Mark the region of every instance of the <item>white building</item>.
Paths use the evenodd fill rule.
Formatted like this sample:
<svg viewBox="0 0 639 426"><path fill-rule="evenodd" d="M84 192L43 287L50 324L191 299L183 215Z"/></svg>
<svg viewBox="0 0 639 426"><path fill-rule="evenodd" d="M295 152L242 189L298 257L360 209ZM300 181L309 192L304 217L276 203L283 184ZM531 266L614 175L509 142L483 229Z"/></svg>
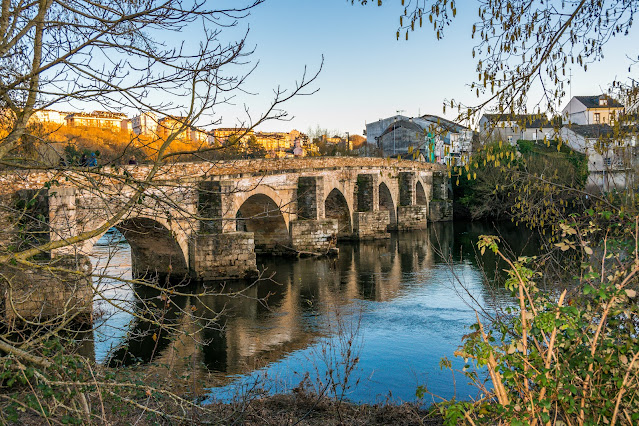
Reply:
<svg viewBox="0 0 639 426"><path fill-rule="evenodd" d="M396 116L374 122L367 125L367 143L374 143L384 156L394 156L410 157L413 153L417 159L422 154L426 161L450 164L457 164L462 163L464 158L468 158L472 150L473 131L466 127L452 121L433 115L424 115L419 117ZM386 128L379 132L381 125L388 123Z"/></svg>
<svg viewBox="0 0 639 426"><path fill-rule="evenodd" d="M590 125L568 125L563 127L561 134L563 142L574 150L587 156L589 176L586 186L589 190L599 192L608 192L614 190L622 190L626 188L635 186L636 172L638 164L637 137L636 132L627 132L622 139L615 138L613 127L607 124L592 124Z"/></svg>
<svg viewBox="0 0 639 426"><path fill-rule="evenodd" d="M34 112L31 119L42 123L51 123L61 125L66 125L65 117L69 114L67 112L63 112L55 110L42 109Z"/></svg>
<svg viewBox="0 0 639 426"><path fill-rule="evenodd" d="M122 129L122 121L127 119L126 114L106 111L94 111L90 113L76 112L67 114L65 118L66 125L70 127L93 127L105 129L109 128L118 131Z"/></svg>
<svg viewBox="0 0 639 426"><path fill-rule="evenodd" d="M557 120L549 120L545 114L518 114L514 115L506 114L483 114L479 121L480 131L480 135L483 141L502 141L507 142L513 145L519 140L526 140L539 141L556 139L557 134L557 130L562 124Z"/></svg>
<svg viewBox="0 0 639 426"><path fill-rule="evenodd" d="M136 116L131 119L132 128L133 132L137 134L148 135L155 135L157 131L158 122L158 118L154 113L150 112L145 112Z"/></svg>
<svg viewBox="0 0 639 426"><path fill-rule="evenodd" d="M606 95L596 95L594 96L574 96L562 111L563 123L568 124L588 125L595 124L614 124L615 119L624 113L624 106L616 100Z"/></svg>
<svg viewBox="0 0 639 426"><path fill-rule="evenodd" d="M132 128L132 120L127 118L128 119L123 119L121 122L121 130L127 132L127 133L131 133L133 129Z"/></svg>

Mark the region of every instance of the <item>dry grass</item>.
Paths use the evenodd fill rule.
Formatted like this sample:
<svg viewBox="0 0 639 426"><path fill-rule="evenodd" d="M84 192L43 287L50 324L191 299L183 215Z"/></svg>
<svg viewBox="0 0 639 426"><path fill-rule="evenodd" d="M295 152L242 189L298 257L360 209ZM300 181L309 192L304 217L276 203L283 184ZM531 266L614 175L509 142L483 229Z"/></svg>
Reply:
<svg viewBox="0 0 639 426"><path fill-rule="evenodd" d="M386 404L366 405L358 405L346 403L327 398L318 398L315 394L297 393L289 395L277 395L253 401L245 406L239 405L217 404L211 407L215 411L219 411L222 418L226 418L237 424L246 425L342 425L443 425L440 415L424 410L413 404L406 403L401 405Z"/></svg>

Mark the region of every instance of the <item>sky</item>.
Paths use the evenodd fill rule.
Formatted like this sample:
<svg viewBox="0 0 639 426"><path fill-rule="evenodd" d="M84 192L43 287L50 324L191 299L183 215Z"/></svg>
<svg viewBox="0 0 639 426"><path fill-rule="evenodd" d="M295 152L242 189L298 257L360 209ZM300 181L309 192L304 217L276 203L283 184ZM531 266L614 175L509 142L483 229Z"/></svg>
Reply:
<svg viewBox="0 0 639 426"><path fill-rule="evenodd" d="M301 77L306 65L308 72L316 71L324 56L323 69L312 87L317 93L292 99L285 107L292 118L289 122L269 122L261 126L261 130L285 131L294 128L303 131L318 127L361 135L366 123L394 115L400 110L403 115L434 114L454 119L454 112L442 113L442 104L452 98L468 104L477 101L468 86L476 76L472 49L475 44L471 37L472 24L476 21L477 7L458 7L458 13L442 40L437 41L431 28L423 28L398 41L395 34L402 9L401 0L386 0L381 8L370 4L363 6L343 0L269 0L255 9L246 20L249 26L248 44L256 48L252 59L259 62L257 69L247 81L248 90L256 94L245 99L253 112L266 106L274 87L292 87ZM587 73L575 67L573 73L572 95L595 95L604 92L614 79L627 80L630 62L626 54L638 54L630 48L638 45L639 33L636 29L629 36L611 40L606 47L604 61L589 65ZM220 111L222 123L232 127L242 115L243 107ZM568 102L568 95L561 104Z"/></svg>
<svg viewBox="0 0 639 426"><path fill-rule="evenodd" d="M256 8L234 28L224 29L223 42L241 37L248 29L247 46L255 52L250 56L251 64L257 66L234 101L235 105L216 106L213 117L219 121L216 127L235 127L246 122L245 105L254 118L267 108L277 87L292 88L302 78L305 68L308 76L314 74L323 61L322 70L308 90L317 93L292 99L282 107L288 112L289 121L268 121L257 128L262 131L288 131L295 129L306 132L317 127L340 133L362 134L366 124L399 113L409 116L433 114L453 119L456 111L442 112L443 103L452 99L467 104L477 104L477 99L468 86L476 77L476 61L472 57L472 48L476 43L471 37L472 24L477 20L476 0L457 1L457 16L446 30L443 40L437 41L431 27L419 29L398 41L395 36L403 8L400 0L385 0L380 8L375 0L366 5L343 0L267 0ZM639 29L634 27L629 36L612 39L605 47L605 60L589 65L587 74L577 67L572 68L573 83L568 91L573 95L596 95L605 92L613 80L627 81L630 61L625 54L638 54L631 49L639 44ZM201 28L196 25L186 29L182 35L187 42L195 42L201 35ZM214 5L227 3L234 6L246 0L217 0ZM568 95L560 104L565 105L569 99ZM136 111L124 111L134 116ZM237 71L248 70L240 66Z"/></svg>

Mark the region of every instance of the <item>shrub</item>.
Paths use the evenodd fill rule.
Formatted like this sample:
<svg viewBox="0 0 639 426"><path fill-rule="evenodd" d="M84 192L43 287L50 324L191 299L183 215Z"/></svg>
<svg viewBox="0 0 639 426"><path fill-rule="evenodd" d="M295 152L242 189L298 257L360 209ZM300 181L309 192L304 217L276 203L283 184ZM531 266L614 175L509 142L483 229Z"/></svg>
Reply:
<svg viewBox="0 0 639 426"><path fill-rule="evenodd" d="M478 245L482 254L488 249L502 258L509 266L505 283L518 304L490 324L483 324L478 317L457 355L466 358L469 367L485 368L488 372L492 389L484 385L475 371L468 370L465 374L483 390L485 397L474 403L452 403L444 410L450 425L461 415L471 424L554 424L560 420L569 424L590 425L623 423L636 425L639 420L639 342L637 335L639 308L634 300L639 282L639 217L631 218L606 212L597 216L590 210L588 222L561 222L562 239L555 244L555 249L562 252L573 250L579 252L583 259L579 272L571 282L561 283L552 291L541 291L536 283L542 276L535 268L538 258L509 259L499 248L499 238L491 236L481 236ZM601 241L601 245L590 247L593 241Z"/></svg>

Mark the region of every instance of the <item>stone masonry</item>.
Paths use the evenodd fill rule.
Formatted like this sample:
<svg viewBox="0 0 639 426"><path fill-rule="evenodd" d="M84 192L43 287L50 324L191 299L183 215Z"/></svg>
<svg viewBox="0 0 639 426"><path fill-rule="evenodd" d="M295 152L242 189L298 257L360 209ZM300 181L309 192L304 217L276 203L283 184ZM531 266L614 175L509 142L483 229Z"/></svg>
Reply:
<svg viewBox="0 0 639 426"><path fill-rule="evenodd" d="M49 320L59 315L74 316L76 322L84 322L92 315L92 309L93 291L91 281L91 262L85 257L59 257L49 266L81 272L77 274L65 272L53 272L49 270L35 267L28 269L18 268L7 265L0 266L0 270L2 277L0 281L0 315L9 323L16 321Z"/></svg>
<svg viewBox="0 0 639 426"><path fill-rule="evenodd" d="M223 163L179 163L161 168L141 199L132 205L128 201L151 170L151 166L139 165L100 168L100 173L87 176L87 169L54 172L20 171L0 173L0 197L5 199L25 190L44 195L45 202L36 203L43 209L41 225L47 227L50 241L67 241L79 236L78 242L57 248L49 253L53 258L72 254L87 255L102 234L92 231L114 226L122 231L133 248L136 271L147 273L187 274L198 279L220 279L253 275L256 269L255 251L293 252L298 251L321 253L334 246L336 237L363 239L387 237L386 229L412 230L425 228L427 221L450 220L452 211L447 195L444 166L411 161L370 158L321 158L267 160L246 160ZM0 227L0 244L8 248L17 239L11 216L5 210L0 217L6 226Z"/></svg>
<svg viewBox="0 0 639 426"><path fill-rule="evenodd" d="M426 229L427 225L428 209L426 205L411 205L407 206L398 206L398 230L403 231L421 229Z"/></svg>
<svg viewBox="0 0 639 426"><path fill-rule="evenodd" d="M377 211L363 212L355 212L353 215L353 225L355 237L360 240L379 239L389 238L390 236L387 230L389 219L389 215L388 211L382 210Z"/></svg>
<svg viewBox="0 0 639 426"><path fill-rule="evenodd" d="M198 272L198 278L205 280L234 279L249 277L257 275L255 248L253 233L247 232L234 232L223 234L206 234L195 236L190 246L191 270Z"/></svg>
<svg viewBox="0 0 639 426"><path fill-rule="evenodd" d="M316 221L300 220L291 222L291 232L292 246L298 251L303 253L322 254L326 254L332 249L336 247L338 227L337 220L333 219L325 219Z"/></svg>

